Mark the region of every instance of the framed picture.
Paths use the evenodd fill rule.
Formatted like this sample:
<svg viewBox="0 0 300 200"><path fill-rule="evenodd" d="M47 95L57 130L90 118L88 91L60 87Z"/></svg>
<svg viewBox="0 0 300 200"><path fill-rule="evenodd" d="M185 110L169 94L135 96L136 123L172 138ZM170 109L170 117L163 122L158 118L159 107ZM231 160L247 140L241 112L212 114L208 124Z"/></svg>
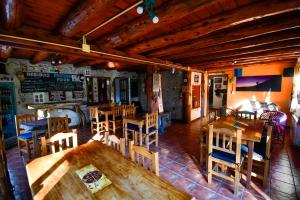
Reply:
<svg viewBox="0 0 300 200"><path fill-rule="evenodd" d="M217 83L216 85L215 83L215 89L221 89L222 85L221 83Z"/></svg>
<svg viewBox="0 0 300 200"><path fill-rule="evenodd" d="M199 76L200 75L196 74L194 76L194 83L199 83Z"/></svg>
<svg viewBox="0 0 300 200"><path fill-rule="evenodd" d="M236 91L281 91L281 86L282 76L280 75L272 75L270 76L251 76L237 77L236 82Z"/></svg>
<svg viewBox="0 0 300 200"><path fill-rule="evenodd" d="M218 78L214 78L214 83L222 83L223 81L222 82L222 77L216 77Z"/></svg>

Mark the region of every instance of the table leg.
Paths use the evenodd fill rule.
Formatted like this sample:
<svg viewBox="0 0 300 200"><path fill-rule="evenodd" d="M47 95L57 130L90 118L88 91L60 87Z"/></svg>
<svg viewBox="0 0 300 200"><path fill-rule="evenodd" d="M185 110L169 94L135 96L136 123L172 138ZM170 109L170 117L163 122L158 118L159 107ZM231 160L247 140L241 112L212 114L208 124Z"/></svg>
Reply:
<svg viewBox="0 0 300 200"><path fill-rule="evenodd" d="M128 132L127 127L127 123L125 120L123 123L123 134L125 138L125 140L126 146L128 143L128 134L127 130Z"/></svg>
<svg viewBox="0 0 300 200"><path fill-rule="evenodd" d="M38 156L38 147L37 136L37 132L36 131L32 131L33 139L33 148L34 158L37 158Z"/></svg>
<svg viewBox="0 0 300 200"><path fill-rule="evenodd" d="M252 141L248 141L248 158L247 173L247 178L246 187L249 188L251 181L251 174L252 170L253 158L254 146L254 142Z"/></svg>
<svg viewBox="0 0 300 200"><path fill-rule="evenodd" d="M139 126L139 132L140 142L140 146L144 145L143 144L143 140L142 136L143 138L142 133L142 126Z"/></svg>
<svg viewBox="0 0 300 200"><path fill-rule="evenodd" d="M108 117L108 113L105 113L105 118L106 128L105 126L106 131L109 131L109 124Z"/></svg>

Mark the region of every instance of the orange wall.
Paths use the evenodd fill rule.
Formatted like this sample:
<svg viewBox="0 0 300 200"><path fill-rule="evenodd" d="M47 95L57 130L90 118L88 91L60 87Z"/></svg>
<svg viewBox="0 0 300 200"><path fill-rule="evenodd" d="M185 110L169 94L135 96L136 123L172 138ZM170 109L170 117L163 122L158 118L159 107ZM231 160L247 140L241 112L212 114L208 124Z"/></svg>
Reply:
<svg viewBox="0 0 300 200"><path fill-rule="evenodd" d="M242 66L243 70L242 75L245 76L273 75L283 75L283 69L289 67L294 67L296 62L281 62L262 64L257 64L249 66ZM290 118L289 110L292 90L293 81L293 77L282 77L281 92L270 92L270 101L275 103L279 106L281 111L285 112ZM227 102L227 107L236 108L245 102L256 99L258 101L265 101L268 94L268 92L235 92L235 82L233 85L234 91L232 94L232 85L229 81L228 85ZM223 71L228 74L229 79L233 76L234 72L232 67L231 69L220 70L218 71Z"/></svg>

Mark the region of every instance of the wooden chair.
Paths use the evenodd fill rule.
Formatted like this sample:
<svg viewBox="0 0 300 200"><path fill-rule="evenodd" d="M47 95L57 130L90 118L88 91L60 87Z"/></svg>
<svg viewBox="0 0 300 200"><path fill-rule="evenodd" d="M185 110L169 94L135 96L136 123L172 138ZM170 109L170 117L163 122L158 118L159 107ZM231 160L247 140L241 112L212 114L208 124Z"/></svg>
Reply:
<svg viewBox="0 0 300 200"><path fill-rule="evenodd" d="M218 129L214 128L212 124L209 125L208 149L208 183L211 183L212 179L212 175L215 175L225 179L234 183L234 194L237 194L238 190L239 183L241 175L240 170L243 161L241 151L241 134L242 134L241 130L233 131L223 128ZM220 165L234 169L235 175L234 173L234 178L223 173L219 173L218 166ZM234 139L236 141L235 150L234 149L233 143ZM213 168L213 163L215 163L217 167ZM215 143L213 141L215 137ZM221 168L224 169L224 167Z"/></svg>
<svg viewBox="0 0 300 200"><path fill-rule="evenodd" d="M102 134L104 135L105 130L106 132L106 127L105 116L101 117L99 110L100 109L96 106L91 106L93 107L89 107L90 120L91 126L91 133L94 134Z"/></svg>
<svg viewBox="0 0 300 200"><path fill-rule="evenodd" d="M251 175L263 181L263 187L266 187L267 185L269 175L270 163L271 148L272 134L272 128L273 128L272 124L268 124L267 130L265 134L264 132L262 137L261 142L257 143L254 144L254 150L252 160L253 158L253 166L255 166L259 169L263 169L263 173L259 175L259 172L254 172L254 168L253 171L252 173L251 171ZM248 148L244 143L241 147L242 152L248 160ZM242 170L246 173L246 169Z"/></svg>
<svg viewBox="0 0 300 200"><path fill-rule="evenodd" d="M58 117L48 118L48 137L50 137L57 133L64 132L69 132L68 117L68 115L64 116L66 117Z"/></svg>
<svg viewBox="0 0 300 200"><path fill-rule="evenodd" d="M118 151L124 156L125 156L125 138L118 138L117 136L113 135L109 135L109 132L106 132L105 135L105 143L109 146L110 146L114 149Z"/></svg>
<svg viewBox="0 0 300 200"><path fill-rule="evenodd" d="M78 146L77 135L77 130L73 128L72 132L62 133L57 133L49 138L50 139L46 139L46 137L42 137L41 139L42 143L42 153L43 155L47 155L48 153L47 148L47 144L50 144L50 152L53 153L62 151L66 149L73 148ZM72 145L70 144L70 138L72 142ZM58 150L58 151L55 150L59 149Z"/></svg>
<svg viewBox="0 0 300 200"><path fill-rule="evenodd" d="M130 141L129 144L129 151L131 160L136 163L147 169L158 176L159 176L159 158L158 152L155 152L155 153L148 150L144 147L134 145L134 141Z"/></svg>
<svg viewBox="0 0 300 200"><path fill-rule="evenodd" d="M237 118L246 119L255 119L256 121L257 117L257 111L252 112L248 111L236 111L236 116Z"/></svg>
<svg viewBox="0 0 300 200"><path fill-rule="evenodd" d="M26 132L26 131L20 128L20 125L25 122L30 122L37 121L37 115L35 114L17 114L19 115L15 115L15 122L17 137L17 141L20 155L22 156L22 153L26 153L28 156L30 160L31 156L31 149L32 149L31 145L33 142L33 135L31 131L30 132Z"/></svg>
<svg viewBox="0 0 300 200"><path fill-rule="evenodd" d="M156 148L158 145L158 137L159 139L158 132L158 112L154 112L156 113L149 114L147 113L146 115L145 126L142 131L143 131L143 137L145 140L145 144L147 148L148 150L149 148L149 146L153 143L155 143Z"/></svg>
<svg viewBox="0 0 300 200"><path fill-rule="evenodd" d="M129 129L131 128L125 125L128 125L123 122L123 136L125 139L127 145L128 143L128 134L129 132L132 136L133 139L135 134L134 134L136 130L134 129ZM135 116L136 114L136 107L132 106L130 107L126 107L126 104L123 108L123 118L126 117L131 116Z"/></svg>
<svg viewBox="0 0 300 200"><path fill-rule="evenodd" d="M219 111L218 113L220 117L237 116L236 115L236 111L230 108L225 107L221 107L218 111Z"/></svg>
<svg viewBox="0 0 300 200"><path fill-rule="evenodd" d="M122 128L122 122L123 110L123 106L114 106L113 109L113 114L110 116L109 121L109 130L111 130L115 135L116 129L121 128Z"/></svg>

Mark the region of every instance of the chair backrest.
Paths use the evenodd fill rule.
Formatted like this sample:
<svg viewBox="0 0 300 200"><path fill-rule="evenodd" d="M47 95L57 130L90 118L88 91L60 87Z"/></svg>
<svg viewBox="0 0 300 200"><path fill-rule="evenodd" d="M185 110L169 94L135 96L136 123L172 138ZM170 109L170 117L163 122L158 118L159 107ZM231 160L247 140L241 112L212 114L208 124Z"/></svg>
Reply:
<svg viewBox="0 0 300 200"><path fill-rule="evenodd" d="M19 115L15 115L15 121L16 131L18 136L23 133L24 133L20 127L21 124L25 122L32 122L37 120L37 115L35 114L17 114Z"/></svg>
<svg viewBox="0 0 300 200"><path fill-rule="evenodd" d="M124 110L125 109L134 109L135 107L136 106L132 103L133 104L129 104L123 105Z"/></svg>
<svg viewBox="0 0 300 200"><path fill-rule="evenodd" d="M49 138L50 149L51 153L59 152L67 149L76 147L78 146L77 135L77 130L73 128L72 132L62 133L58 133L53 136ZM47 139L44 137L41 138L42 142L42 151L43 155L47 155ZM70 143L70 138L72 142L72 146ZM56 151L57 150L59 151Z"/></svg>
<svg viewBox="0 0 300 200"><path fill-rule="evenodd" d="M227 153L234 154L236 157L236 163L240 163L241 161L241 136L242 132L239 128L235 131L230 130L226 128L213 128L213 124L209 124L209 128L208 147L208 153L210 154L215 150L221 151ZM232 146L234 141L235 141L236 145ZM215 138L215 142L213 142L214 140L213 139Z"/></svg>
<svg viewBox="0 0 300 200"><path fill-rule="evenodd" d="M271 139L272 135L272 131L273 127L272 125L269 125L267 129L267 133L265 143L266 141L266 152L265 150L266 156L265 154L266 159L270 159L271 145L272 137Z"/></svg>
<svg viewBox="0 0 300 200"><path fill-rule="evenodd" d="M123 110L123 117L131 116L135 116L136 114L136 107L130 107L128 108L124 107Z"/></svg>
<svg viewBox="0 0 300 200"><path fill-rule="evenodd" d="M110 146L114 149L118 151L124 156L125 156L125 138L118 138L117 136L113 135L109 135L109 132L106 132L105 135L105 143L109 146Z"/></svg>
<svg viewBox="0 0 300 200"><path fill-rule="evenodd" d="M207 116L208 123L210 123L214 121L216 121L217 117L217 111L215 110L210 111L208 113L208 118Z"/></svg>
<svg viewBox="0 0 300 200"><path fill-rule="evenodd" d="M236 114L236 113L233 109L225 107L221 107L219 110L219 114L221 118L222 117L235 116Z"/></svg>
<svg viewBox="0 0 300 200"><path fill-rule="evenodd" d="M248 111L236 111L236 116L237 118L248 119L257 119L257 111L252 112Z"/></svg>
<svg viewBox="0 0 300 200"><path fill-rule="evenodd" d="M155 153L148 150L147 149L147 148L140 146L136 146L133 141L130 141L129 144L129 151L131 160L136 163L147 169L158 176L159 176L159 167L158 152L155 152Z"/></svg>
<svg viewBox="0 0 300 200"><path fill-rule="evenodd" d="M113 116L116 117L124 115L123 114L123 106L114 106L113 109Z"/></svg>
<svg viewBox="0 0 300 200"><path fill-rule="evenodd" d="M146 123L145 125L146 127L146 133L148 132L150 127L155 127L157 131L158 127L158 112L155 112L150 114L146 113L146 121L145 119Z"/></svg>
<svg viewBox="0 0 300 200"><path fill-rule="evenodd" d="M68 115L64 116L66 117L60 117L48 118L48 131L49 137L57 133L64 132L68 132L69 130L68 119Z"/></svg>
<svg viewBox="0 0 300 200"><path fill-rule="evenodd" d="M91 106L89 107L88 107L90 119L91 122L94 118L96 121L99 120L99 110L97 106Z"/></svg>

